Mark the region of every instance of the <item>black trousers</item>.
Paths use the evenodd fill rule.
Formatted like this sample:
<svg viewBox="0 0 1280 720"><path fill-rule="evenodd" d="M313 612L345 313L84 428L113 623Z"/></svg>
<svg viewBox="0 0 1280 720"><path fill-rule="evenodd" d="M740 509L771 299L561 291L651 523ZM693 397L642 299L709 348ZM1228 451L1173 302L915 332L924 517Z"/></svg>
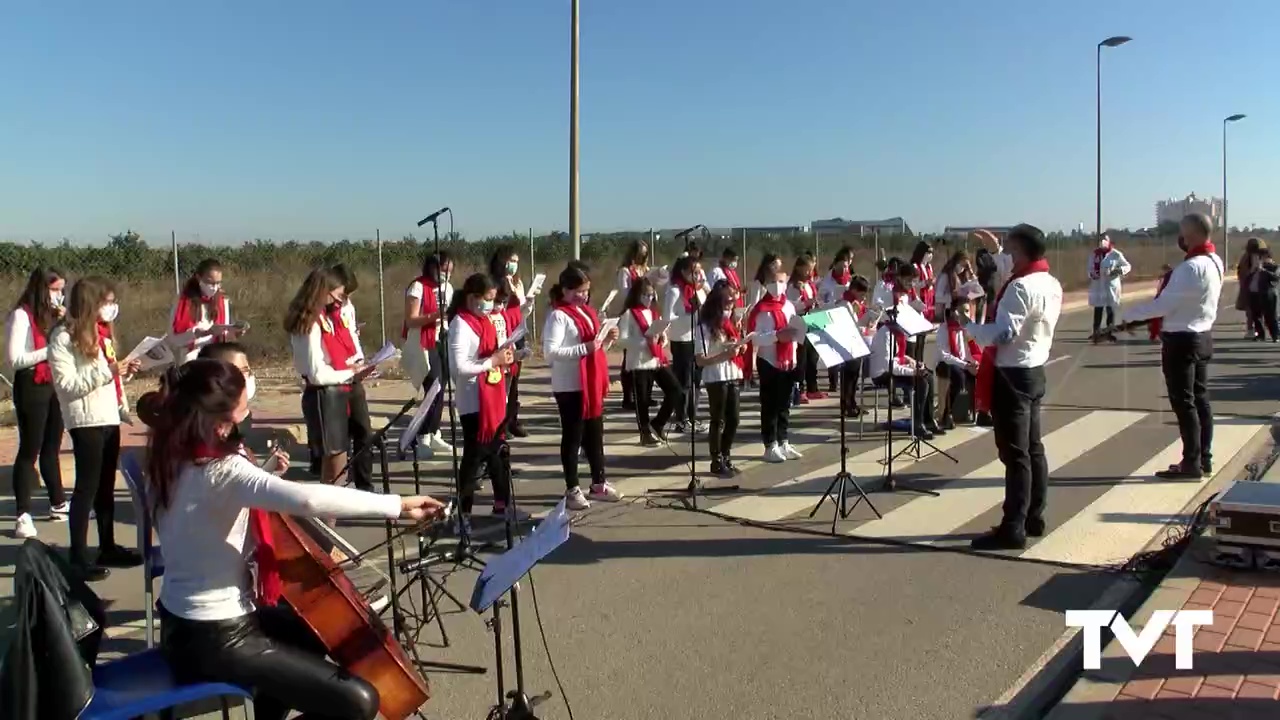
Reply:
<svg viewBox="0 0 1280 720"><path fill-rule="evenodd" d="M349 399L348 434L351 440L351 457L349 473L353 485L360 489L375 491L372 483L375 448L369 447L373 440L373 433L366 392L362 383L356 383L351 386Z"/></svg>
<svg viewBox="0 0 1280 720"><path fill-rule="evenodd" d="M582 411L582 392L571 392L553 393L557 404L562 430L560 453L567 490L580 486L578 467L579 453L583 452L587 457L593 485L602 484L606 481L603 436L603 417L584 419Z"/></svg>
<svg viewBox="0 0 1280 720"><path fill-rule="evenodd" d="M69 431L75 464L75 486L72 497L69 521L72 562L88 563L87 540L89 515L91 510L95 513L100 550L114 546L114 489L120 451L120 429L118 425L73 428Z"/></svg>
<svg viewBox="0 0 1280 720"><path fill-rule="evenodd" d="M1255 335L1261 337L1265 329L1274 341L1280 333L1280 325L1277 320L1277 295L1274 291L1249 292L1249 301L1253 331Z"/></svg>
<svg viewBox="0 0 1280 720"><path fill-rule="evenodd" d="M15 371L13 381L13 399L18 427L19 441L12 472L13 485L17 516L30 512L32 492L36 481L36 466L38 460L40 473L45 485L51 506L62 505L66 500L58 457L64 430L60 407L52 383L36 384L34 378L34 368Z"/></svg>
<svg viewBox="0 0 1280 720"><path fill-rule="evenodd" d="M976 376L969 372L945 363L939 363L936 369L936 374L940 379L945 378L948 382L947 390L941 417L950 417L954 422L956 402L962 392L967 392L972 399L976 385Z"/></svg>
<svg viewBox="0 0 1280 720"><path fill-rule="evenodd" d="M508 428L520 425L518 414L520 409L519 394L523 363L515 363L512 367L512 371L507 380L508 393L507 410ZM518 345L518 349L523 349L524 344L522 340Z"/></svg>
<svg viewBox="0 0 1280 720"><path fill-rule="evenodd" d="M676 406L675 413L676 422L693 422L696 418L696 410L698 399L698 389L701 385L702 368L697 367L695 357L695 342L673 342L670 345L672 361L671 368L677 380L684 392L684 402Z"/></svg>
<svg viewBox="0 0 1280 720"><path fill-rule="evenodd" d="M180 683L225 682L248 690L254 695L254 716L260 720L283 720L294 710L302 712L299 720L374 720L378 714L379 696L374 685L325 660L326 649L316 636L292 610L283 605L275 608L261 608L251 615L223 621L195 621L175 616L161 607L161 650Z"/></svg>
<svg viewBox="0 0 1280 720"><path fill-rule="evenodd" d="M756 367L759 384L762 441L766 448L774 445L786 443L788 439L791 394L797 371L777 369L762 357L757 356Z"/></svg>
<svg viewBox="0 0 1280 720"><path fill-rule="evenodd" d="M1208 466L1212 460L1213 419L1207 391L1207 369L1213 354L1213 342L1211 333L1167 332L1161 335L1162 368L1170 404L1177 419L1183 447L1182 462L1187 469Z"/></svg>
<svg viewBox="0 0 1280 720"><path fill-rule="evenodd" d="M727 457L730 453L740 422L740 407L741 381L732 380L710 383L706 385L709 406L710 424L708 441L711 458Z"/></svg>
<svg viewBox="0 0 1280 720"><path fill-rule="evenodd" d="M801 391L807 393L815 393L819 391L818 378L818 354L807 342L797 344L797 366L800 371L797 375L796 382L800 384Z"/></svg>
<svg viewBox="0 0 1280 720"><path fill-rule="evenodd" d="M842 364L837 370L843 375L840 388L841 396L841 409L847 411L858 407L858 393L866 358L861 358L856 360Z"/></svg>
<svg viewBox="0 0 1280 720"><path fill-rule="evenodd" d="M1110 327L1114 324L1114 308L1108 306L1106 307L1093 307L1093 314L1092 329L1095 334L1104 327ZM1106 322L1105 326L1103 324L1104 314Z"/></svg>
<svg viewBox="0 0 1280 720"><path fill-rule="evenodd" d="M442 383L441 389L428 412L420 431L420 435L436 434L440 432L443 410L446 398L443 382L447 368L447 354L442 347L438 347L427 351L430 355L429 369L422 386L424 393L437 381Z"/></svg>
<svg viewBox="0 0 1280 720"><path fill-rule="evenodd" d="M497 437L486 443L479 442L480 414L476 412L462 415L460 419L462 438L462 454L459 466L458 480L461 509L463 513L471 513L481 468L487 466L492 483L495 502L508 503L510 499L510 478L507 465L501 461L500 452L506 441Z"/></svg>
<svg viewBox="0 0 1280 720"><path fill-rule="evenodd" d="M651 370L637 370L627 372L633 385L633 400L636 406L635 412L639 430L643 434L653 428L664 429L678 407L684 405L684 392L670 367L664 366ZM656 414L650 419L650 404L654 383L663 391L663 400Z"/></svg>
<svg viewBox="0 0 1280 720"><path fill-rule="evenodd" d="M1042 520L1047 496L1048 480L1048 466L1041 435L1041 403L1046 391L1046 375L1043 367L1024 368L998 367L993 385L992 406L993 429L999 457L1005 468L1006 490L1000 531L1019 537L1024 537L1027 520Z"/></svg>
<svg viewBox="0 0 1280 720"><path fill-rule="evenodd" d="M624 350L620 374L620 378L623 394L623 405L631 405L635 400L635 379L632 371L626 370L629 352Z"/></svg>
<svg viewBox="0 0 1280 720"><path fill-rule="evenodd" d="M933 423L932 413L935 391L934 376L930 374L918 377L906 376L893 376L886 374L874 380L875 384L880 387L891 387L902 392L909 403L913 403L914 424L918 427L928 426Z"/></svg>

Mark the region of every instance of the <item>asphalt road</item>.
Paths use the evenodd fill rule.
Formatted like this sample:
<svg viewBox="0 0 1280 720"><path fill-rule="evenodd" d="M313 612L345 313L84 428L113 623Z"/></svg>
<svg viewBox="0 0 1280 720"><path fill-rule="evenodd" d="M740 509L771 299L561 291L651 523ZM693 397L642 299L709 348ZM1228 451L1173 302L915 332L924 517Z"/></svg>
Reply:
<svg viewBox="0 0 1280 720"><path fill-rule="evenodd" d="M939 491L939 497L879 492L884 434L850 423L850 468L884 517L878 520L864 503L838 525L838 537L815 535L830 528L832 505L807 518L838 465L835 402L824 401L796 410L794 440L806 454L804 460L777 466L744 461L743 495L703 500L702 508L775 526L768 530L668 507L670 500L639 498L648 487L681 485L688 480L687 444L654 450L639 449L626 413L610 410L607 437L611 479L632 497L621 505L596 505L576 519L572 539L543 562L535 574L540 622L577 718L909 718L913 720L970 717L1009 688L1062 632L1065 609L1089 607L1115 577L1104 569L1141 550L1198 495L1204 484L1156 482L1150 474L1177 458L1176 427L1165 405L1157 347L1139 336L1116 345L1088 345L1087 312L1064 315L1054 351L1043 423L1052 471L1048 535L1023 552L982 556L967 552L967 540L996 522L1004 487L990 434L962 428L934 443L952 455L895 463L897 477ZM1238 312L1223 310L1211 386L1220 428L1215 462L1221 469L1264 427L1280 387L1273 359L1276 347L1240 340ZM451 646L444 649L434 624L420 634L423 659L487 665L487 676L430 672L433 697L424 710L428 718L481 718L494 699L493 642L481 617L443 602ZM544 373L531 373L523 391L531 437L512 446L519 500L531 512L548 510L563 492L558 456L559 435ZM541 718L568 717L543 649L528 582L520 596L526 685L532 696L551 689L555 696L537 709ZM114 601L115 649L126 652L139 647L140 579L119 572L99 588ZM750 397L737 457L759 456L757 405ZM388 382L370 393L374 413L389 414L399 407L406 386ZM477 573L440 565L449 589L466 601ZM423 463L424 491L445 494L446 462ZM377 528L345 527L341 533L360 548L382 535ZM397 492L413 489L409 463L395 462L391 476ZM298 422L294 412L261 412L261 421ZM65 543L65 527L43 525L46 539ZM12 541L5 539L0 562L12 563ZM508 621L507 683L513 679Z"/></svg>

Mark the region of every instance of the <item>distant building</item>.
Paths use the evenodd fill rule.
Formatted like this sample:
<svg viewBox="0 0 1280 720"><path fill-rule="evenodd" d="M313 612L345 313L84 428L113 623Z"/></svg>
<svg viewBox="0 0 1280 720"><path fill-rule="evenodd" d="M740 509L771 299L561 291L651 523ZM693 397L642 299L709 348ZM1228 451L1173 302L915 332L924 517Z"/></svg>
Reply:
<svg viewBox="0 0 1280 720"><path fill-rule="evenodd" d="M962 240L966 238L974 232L980 229L984 229L990 231L995 237L1003 242L1007 237L1013 226L980 226L970 227L948 226L944 228L943 237L949 240Z"/></svg>
<svg viewBox="0 0 1280 720"><path fill-rule="evenodd" d="M860 236L877 234L886 235L913 235L912 231L903 218L897 217L881 220L847 220L838 217L833 219L823 220L816 220L811 223L812 232L817 233L855 234Z"/></svg>
<svg viewBox="0 0 1280 720"><path fill-rule="evenodd" d="M740 238L745 234L752 237L763 237L770 238L791 236L800 233L807 232L808 228L801 226L752 226L750 227L736 227L731 229L730 236L733 238Z"/></svg>
<svg viewBox="0 0 1280 720"><path fill-rule="evenodd" d="M1225 209L1225 201L1218 198L1201 199L1192 193L1182 200L1175 199L1163 200L1156 203L1155 210L1156 226L1167 223L1179 223L1187 214L1200 213L1209 217L1215 227L1220 226Z"/></svg>

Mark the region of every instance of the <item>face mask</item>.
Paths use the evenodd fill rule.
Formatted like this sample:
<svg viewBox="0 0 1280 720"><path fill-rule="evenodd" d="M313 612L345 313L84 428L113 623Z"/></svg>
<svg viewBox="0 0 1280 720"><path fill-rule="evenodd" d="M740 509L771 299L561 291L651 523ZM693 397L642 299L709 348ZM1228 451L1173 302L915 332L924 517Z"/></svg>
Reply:
<svg viewBox="0 0 1280 720"><path fill-rule="evenodd" d="M785 295L786 287L786 282L782 281L774 281L768 285L768 290L771 295L776 298L781 298Z"/></svg>
<svg viewBox="0 0 1280 720"><path fill-rule="evenodd" d="M444 284L449 284L451 281L451 273L444 273L440 275L440 281Z"/></svg>
<svg viewBox="0 0 1280 720"><path fill-rule="evenodd" d="M50 291L50 301L53 307L62 307L64 300L64 294L60 291Z"/></svg>
<svg viewBox="0 0 1280 720"><path fill-rule="evenodd" d="M479 307L481 314L488 314L493 312L494 306L494 300L480 300Z"/></svg>
<svg viewBox="0 0 1280 720"><path fill-rule="evenodd" d="M511 276L515 276L518 270L518 262L507 262L505 268L507 274Z"/></svg>
<svg viewBox="0 0 1280 720"><path fill-rule="evenodd" d="M738 266L738 262L736 261L732 261L728 263L728 267L731 269L735 269L736 270Z"/></svg>
<svg viewBox="0 0 1280 720"><path fill-rule="evenodd" d="M111 303L100 308L99 314L101 321L109 323L114 322L118 316L119 312L119 306L115 303Z"/></svg>
<svg viewBox="0 0 1280 720"><path fill-rule="evenodd" d="M220 284L213 284L200 281L199 286L202 297L207 298L211 298L217 294L220 290Z"/></svg>
<svg viewBox="0 0 1280 720"><path fill-rule="evenodd" d="M656 297L652 294L646 294L641 297L641 301L642 305L647 306L652 305Z"/></svg>
<svg viewBox="0 0 1280 720"><path fill-rule="evenodd" d="M253 399L256 393L256 377L250 373L245 379L245 389L247 397L250 401Z"/></svg>

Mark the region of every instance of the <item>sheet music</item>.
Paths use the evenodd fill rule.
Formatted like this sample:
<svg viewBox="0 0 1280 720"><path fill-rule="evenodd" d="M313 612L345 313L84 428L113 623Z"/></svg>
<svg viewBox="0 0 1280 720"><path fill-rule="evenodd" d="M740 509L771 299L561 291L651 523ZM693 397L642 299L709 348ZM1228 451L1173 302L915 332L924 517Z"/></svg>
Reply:
<svg viewBox="0 0 1280 720"><path fill-rule="evenodd" d="M919 312L915 309L904 305L898 305L896 325L908 336L915 336L930 333L936 330L936 326L930 322Z"/></svg>
<svg viewBox="0 0 1280 720"><path fill-rule="evenodd" d="M392 359L396 356L398 351L393 342L387 341L374 355L366 360L366 365L377 365Z"/></svg>
<svg viewBox="0 0 1280 720"><path fill-rule="evenodd" d="M497 350L501 350L512 347L522 339L524 338L527 332L524 322L511 333L505 342L501 343L497 348Z"/></svg>
<svg viewBox="0 0 1280 720"><path fill-rule="evenodd" d="M437 379L428 389L423 401L419 404L409 424L400 436L398 446L400 453L408 453L416 440L420 430L426 419L429 410L442 389L441 382Z"/></svg>
<svg viewBox="0 0 1280 720"><path fill-rule="evenodd" d="M504 594L509 590L540 561L569 539L570 531L570 516L562 499L553 510L540 522L532 533L513 548L498 556L490 559L477 580L469 606L476 612L485 612Z"/></svg>
<svg viewBox="0 0 1280 720"><path fill-rule="evenodd" d="M619 318L607 318L602 321L601 324L600 334L606 334L611 330L618 327Z"/></svg>
<svg viewBox="0 0 1280 720"><path fill-rule="evenodd" d="M808 328L806 339L818 354L820 368L827 369L870 355L870 349L851 311L847 307L843 307L823 312L811 313L805 317Z"/></svg>
<svg viewBox="0 0 1280 720"><path fill-rule="evenodd" d="M144 371L166 366L175 362L175 357L172 349L164 338L159 338L147 336L126 356L125 362L137 359L140 363L139 371Z"/></svg>
<svg viewBox="0 0 1280 720"><path fill-rule="evenodd" d="M546 277L546 273L538 273L534 278L526 292L527 297L538 293L542 288L545 283Z"/></svg>
<svg viewBox="0 0 1280 720"><path fill-rule="evenodd" d="M658 319L651 324L646 335L647 338L657 338L670 327L672 321L668 319Z"/></svg>

